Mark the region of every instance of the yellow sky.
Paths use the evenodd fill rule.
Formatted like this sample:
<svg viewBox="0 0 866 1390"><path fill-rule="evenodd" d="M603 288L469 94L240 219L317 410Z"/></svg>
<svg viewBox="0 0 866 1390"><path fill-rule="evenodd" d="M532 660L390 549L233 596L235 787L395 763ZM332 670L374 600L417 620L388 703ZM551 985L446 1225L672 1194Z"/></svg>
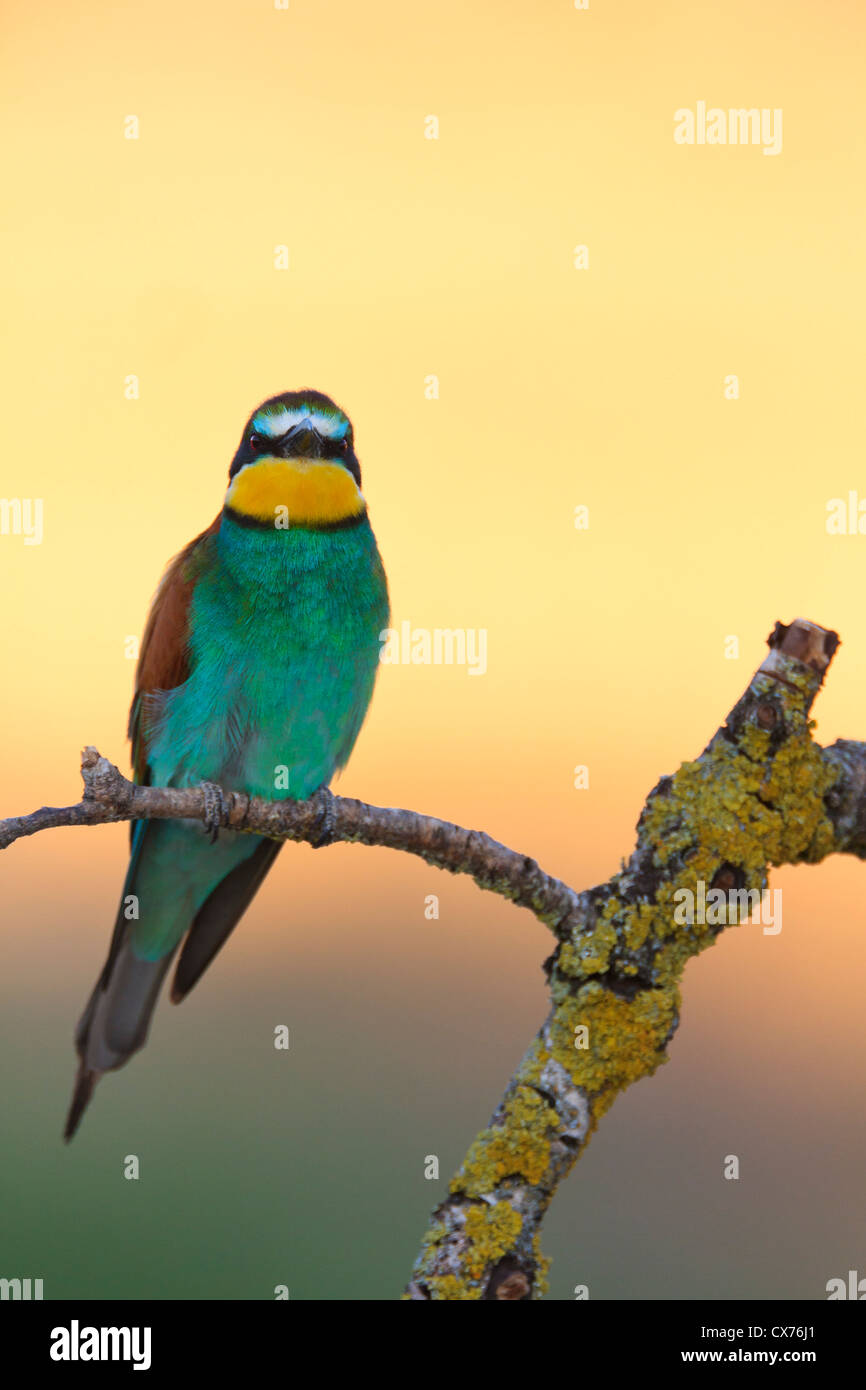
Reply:
<svg viewBox="0 0 866 1390"><path fill-rule="evenodd" d="M43 544L0 536L6 621L0 773L7 812L76 796L78 747L92 741L121 764L133 665L125 656L166 560L217 513L236 440L250 409L270 392L310 385L331 393L351 414L398 622L487 631L488 673L438 667L386 667L343 790L483 825L584 885L627 855L642 800L659 775L700 751L760 662L772 622L801 615L840 630L844 643L816 709L822 738L861 734L866 690L866 628L861 600L866 537L825 534L826 501L866 487L860 402L863 323L862 12L851 5L764 4L726 7L526 4L291 3L288 11L226 3L121 7L20 9L9 24L1 113L17 134L3 161L13 205L0 272L8 315L1 365L6 395L2 494L44 499ZM677 146L673 112L698 103L784 109L784 151ZM55 836L42 856L104 853ZM572 789L574 765L590 766L590 792ZM127 375L139 376L140 399L123 399ZM289 247L289 270L274 269L274 247ZM589 506L589 531L573 527L577 505ZM577 244L589 247L589 269L573 268ZM139 117L139 139L123 138L127 116ZM727 375L739 377L739 400L724 397ZM429 374L439 377L439 400L424 398ZM739 659L725 659L727 636L739 637ZM439 118L439 140L424 139L429 115Z"/></svg>

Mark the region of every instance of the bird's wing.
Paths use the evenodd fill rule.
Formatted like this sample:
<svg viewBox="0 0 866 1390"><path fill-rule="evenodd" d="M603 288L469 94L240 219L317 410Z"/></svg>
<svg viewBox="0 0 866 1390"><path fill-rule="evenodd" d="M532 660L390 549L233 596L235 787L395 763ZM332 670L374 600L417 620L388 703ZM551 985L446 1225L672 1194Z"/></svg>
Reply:
<svg viewBox="0 0 866 1390"><path fill-rule="evenodd" d="M171 1002L179 1003L197 982L221 948L253 899L282 847L282 841L262 839L249 858L238 864L216 885L200 908L184 940L171 987Z"/></svg>
<svg viewBox="0 0 866 1390"><path fill-rule="evenodd" d="M132 743L132 757L135 782L147 784L150 778L148 766L148 698L180 686L189 676L189 607L198 569L208 542L218 531L221 518L218 514L212 525L190 542L170 563L153 599L142 640L136 674L136 684L129 717L128 735ZM135 827L134 821L130 827L132 833Z"/></svg>
<svg viewBox="0 0 866 1390"><path fill-rule="evenodd" d="M129 716L128 735L132 743L133 776L136 783L149 784L150 778L147 756L148 718L147 697L182 684L189 676L188 612L198 566L203 557L202 548L219 528L221 517L219 514L212 524L170 561L154 596L143 635L136 672L136 683ZM97 991L107 986L127 925L121 902L105 965L97 985ZM131 857L128 879L134 878L134 870L142 850L149 822L132 820L129 825ZM85 1025L86 1013L79 1027Z"/></svg>
<svg viewBox="0 0 866 1390"><path fill-rule="evenodd" d="M217 533L222 518L218 515L213 523L171 561L154 598L142 640L129 723L136 782L149 783L148 752L149 715L148 698L181 685L189 677L189 607L196 579L206 558L208 541ZM172 987L172 1000L178 1003L194 985L223 944L255 894L282 845L278 842L263 840L246 860L218 881L196 915L185 940ZM131 875L147 834L148 822L130 823L132 854ZM119 913L113 943L102 979L107 982L124 933L124 923Z"/></svg>

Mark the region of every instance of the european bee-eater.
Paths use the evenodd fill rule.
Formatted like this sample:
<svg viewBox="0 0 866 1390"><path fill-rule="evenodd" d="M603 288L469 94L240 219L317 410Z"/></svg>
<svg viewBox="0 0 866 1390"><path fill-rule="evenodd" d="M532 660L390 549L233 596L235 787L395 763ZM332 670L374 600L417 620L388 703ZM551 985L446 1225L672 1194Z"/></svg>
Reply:
<svg viewBox="0 0 866 1390"><path fill-rule="evenodd" d="M305 799L327 784L350 756L371 699L389 607L385 574L367 515L351 422L329 397L311 389L270 398L251 415L231 464L224 506L214 522L172 561L155 595L142 641L129 723L136 782L177 787L205 783L270 799ZM282 846L279 842L186 820L158 820L131 824L131 855L108 957L76 1032L80 1066L64 1135L71 1139L102 1073L120 1066L143 1046L163 979L180 947L170 995L177 1003L190 991L244 913Z"/></svg>

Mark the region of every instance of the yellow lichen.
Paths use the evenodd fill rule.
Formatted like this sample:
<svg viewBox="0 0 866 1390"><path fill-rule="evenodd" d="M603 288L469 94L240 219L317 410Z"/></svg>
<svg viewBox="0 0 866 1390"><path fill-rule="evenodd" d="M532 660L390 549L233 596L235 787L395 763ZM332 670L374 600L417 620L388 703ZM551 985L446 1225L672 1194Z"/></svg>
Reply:
<svg viewBox="0 0 866 1390"><path fill-rule="evenodd" d="M665 1059L662 1047L671 1030L679 1002L678 992L673 988L640 991L632 1001L616 996L596 982L590 982L556 1010L548 1030L552 1054L568 1072L575 1083L587 1092L595 1121L609 1108L618 1092L641 1077L650 1075ZM575 1047L576 1028L581 1025L587 1028L586 1048Z"/></svg>
<svg viewBox="0 0 866 1390"><path fill-rule="evenodd" d="M746 725L740 736L739 743L739 749L755 762L763 762L767 755L770 739L770 732L750 723Z"/></svg>
<svg viewBox="0 0 866 1390"><path fill-rule="evenodd" d="M422 1244L427 1245L434 1245L440 1241L447 1233L444 1223L440 1222L435 1222L430 1227L425 1234L422 1240Z"/></svg>
<svg viewBox="0 0 866 1390"><path fill-rule="evenodd" d="M464 1256L464 1263L469 1278L479 1280L487 1267L493 1264L512 1249L520 1234L522 1225L521 1216L505 1201L501 1201L492 1206L474 1206L466 1213L465 1230L471 1243Z"/></svg>
<svg viewBox="0 0 866 1390"><path fill-rule="evenodd" d="M768 865L794 862L830 850L834 835L822 800L835 775L825 764L821 751L811 740L804 720L802 730L792 734L771 758L766 757L768 733L748 725L737 746L721 739L699 761L683 764L671 780L667 794L654 799L643 822L643 835L654 847L656 862L667 863L672 854L699 843L704 854L715 860L726 861L756 873ZM689 862L689 878L696 878L694 861Z"/></svg>
<svg viewBox="0 0 866 1390"><path fill-rule="evenodd" d="M506 1176L519 1176L534 1184L541 1181L550 1163L550 1132L558 1126L557 1114L531 1086L520 1085L507 1097L503 1122L494 1124L481 1132L473 1143L459 1172L451 1184L451 1192L464 1192L477 1196L490 1194Z"/></svg>
<svg viewBox="0 0 866 1390"><path fill-rule="evenodd" d="M550 1258L543 1255L540 1243L540 1232L533 1236L532 1247L535 1258L536 1268L533 1297L541 1297L549 1291L549 1284L547 1276L552 1262Z"/></svg>
<svg viewBox="0 0 866 1390"><path fill-rule="evenodd" d="M751 722L741 731L738 744L719 738L698 761L685 763L650 804L641 826L641 838L652 847L654 862L663 871L678 855L685 862L679 872L660 885L654 901L629 904L614 894L608 898L590 931L578 932L559 949L558 975L581 979L605 973L617 946L633 953L649 942L668 942L654 959L653 985L667 986L678 980L687 959L714 942L716 935L707 921L678 922L675 912L683 888L693 895L701 882L707 892L723 863L740 870L744 889L763 890L767 866L822 858L834 848L834 832L822 799L835 775L810 737L810 726L799 709L785 710L791 733L774 754L770 754L771 734ZM554 1003L562 1005L569 994L555 978L553 986ZM624 975L635 974L635 966L624 961L619 967Z"/></svg>
<svg viewBox="0 0 866 1390"><path fill-rule="evenodd" d="M434 1300L453 1301L467 1301L480 1300L482 1291L479 1285L473 1286L451 1274L442 1276L431 1276L424 1279L425 1284Z"/></svg>
<svg viewBox="0 0 866 1390"><path fill-rule="evenodd" d="M622 906L617 898L612 897L606 901L593 930L579 934L571 943L565 943L560 952L559 966L564 973L578 977L583 977L604 972L608 968L610 956L617 943L617 918Z"/></svg>
<svg viewBox="0 0 866 1390"><path fill-rule="evenodd" d="M640 903L635 907L628 910L624 917L624 937L626 946L631 950L637 950L644 944L657 916L657 909L655 903Z"/></svg>

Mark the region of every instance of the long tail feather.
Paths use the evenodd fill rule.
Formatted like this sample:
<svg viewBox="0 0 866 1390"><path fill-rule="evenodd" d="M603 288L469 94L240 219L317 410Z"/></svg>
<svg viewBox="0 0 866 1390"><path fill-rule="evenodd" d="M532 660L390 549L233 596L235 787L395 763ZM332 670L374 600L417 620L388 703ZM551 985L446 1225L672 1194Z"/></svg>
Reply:
<svg viewBox="0 0 866 1390"><path fill-rule="evenodd" d="M98 1081L105 1072L121 1067L146 1041L151 1017L165 976L174 956L174 950L158 961L143 961L134 954L131 941L128 937L119 947L113 941L108 978L103 971L78 1026L76 1042L80 1065L64 1133L65 1140L70 1140L76 1131Z"/></svg>
<svg viewBox="0 0 866 1390"><path fill-rule="evenodd" d="M76 1080L72 1100L67 1117L63 1136L65 1141L70 1142L77 1130L83 1115L92 1097L96 1082L100 1074L88 1071L81 1065Z"/></svg>
<svg viewBox="0 0 866 1390"><path fill-rule="evenodd" d="M185 936L170 996L177 1003L188 993L221 948L250 903L280 849L281 842L232 835L211 846L202 829L169 822L144 822L133 840L133 850L108 956L76 1031L79 1068L65 1129L67 1141L75 1134L101 1075L122 1065L146 1043L150 1022L163 982ZM144 904L142 920L127 920L124 907L130 893Z"/></svg>

